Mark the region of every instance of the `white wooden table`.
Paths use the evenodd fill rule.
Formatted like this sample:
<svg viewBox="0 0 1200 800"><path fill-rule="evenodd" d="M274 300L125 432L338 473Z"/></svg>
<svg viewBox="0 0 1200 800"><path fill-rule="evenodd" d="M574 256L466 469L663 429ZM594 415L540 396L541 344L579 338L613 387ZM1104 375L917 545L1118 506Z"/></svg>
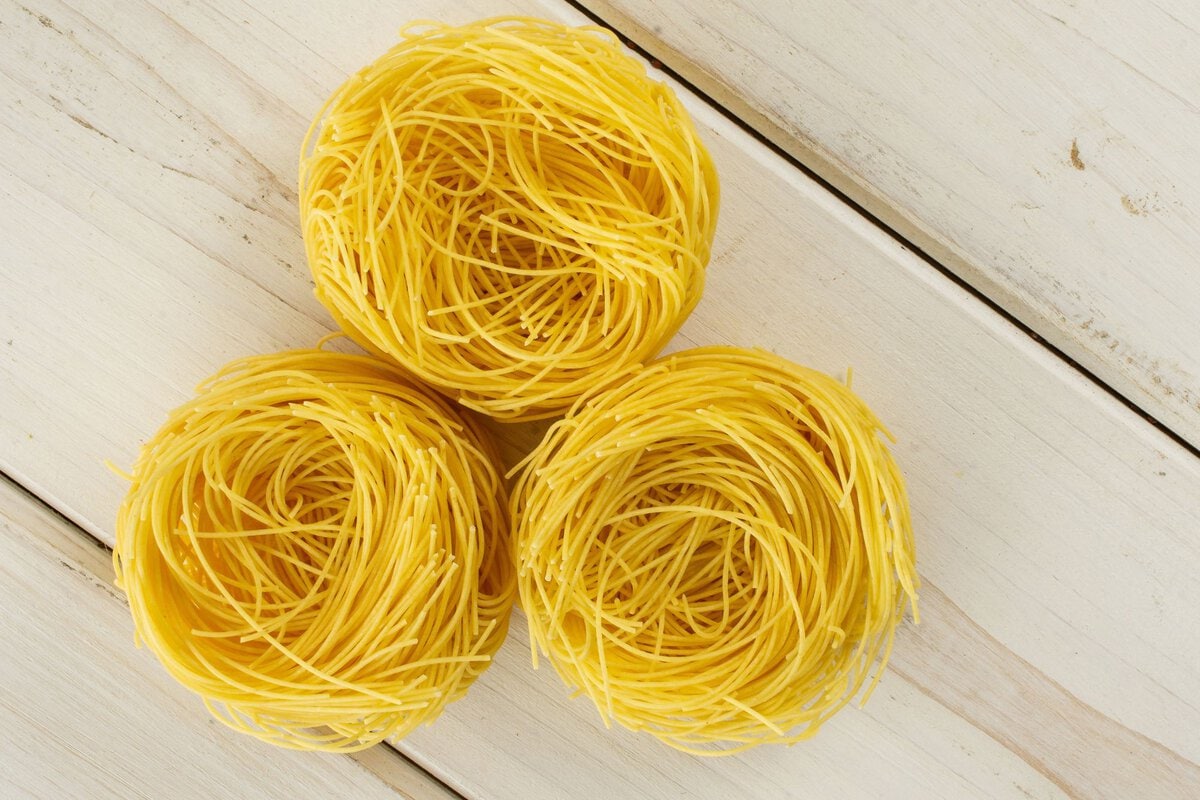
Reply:
<svg viewBox="0 0 1200 800"><path fill-rule="evenodd" d="M1044 0L903 4L854 1L511 0L312 3L5 1L0 6L0 717L0 797L810 798L1057 797L1200 797L1200 92L1200 7L1188 0ZM132 624L111 579L112 520L124 486L102 463L130 464L140 444L203 377L234 356L311 344L333 325L312 295L296 218L296 156L310 116L344 76L385 49L405 21L429 17L457 21L515 11L583 24L591 14L663 63L713 151L723 180L723 210L705 298L674 344L757 344L838 375L853 366L856 386L896 433L911 492L923 586L922 624L900 629L892 665L866 709L847 708L811 742L707 761L679 754L646 737L604 728L586 701L571 698L550 670L531 671L521 615L492 669L431 728L353 758L277 751L223 729L132 640ZM537 432L512 426L501 432L515 455Z"/></svg>

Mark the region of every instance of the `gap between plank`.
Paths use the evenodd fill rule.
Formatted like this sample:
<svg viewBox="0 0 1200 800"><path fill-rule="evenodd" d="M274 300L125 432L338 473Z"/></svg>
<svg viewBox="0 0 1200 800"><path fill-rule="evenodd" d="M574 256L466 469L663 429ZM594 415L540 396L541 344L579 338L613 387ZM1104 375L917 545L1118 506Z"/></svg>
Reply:
<svg viewBox="0 0 1200 800"><path fill-rule="evenodd" d="M1058 347L1044 338L1031 327L908 238L807 164L743 118L736 112L646 48L628 32L618 28L590 9L583 0L564 0L568 5L597 25L614 33L622 43L697 97L752 138L848 206L860 216L1018 330L1036 342L1077 373L1085 378L1193 456L1200 459L1200 448L1192 443L1106 382ZM638 25L632 24L635 34L648 39L654 38Z"/></svg>
<svg viewBox="0 0 1200 800"><path fill-rule="evenodd" d="M422 796L410 794L408 789L402 785L405 771L415 771L447 798L469 799L399 750L390 742L383 742L380 746L360 753L352 753L346 755L385 784L409 800L425 800ZM65 514L6 471L0 469L0 481L6 482L33 504L59 521L66 530L73 531L81 542L93 547L102 554L106 563L111 563L112 549L105 542L79 525ZM98 574L91 564L81 563L79 567L90 573L92 578L102 583L111 585L114 577L110 574Z"/></svg>

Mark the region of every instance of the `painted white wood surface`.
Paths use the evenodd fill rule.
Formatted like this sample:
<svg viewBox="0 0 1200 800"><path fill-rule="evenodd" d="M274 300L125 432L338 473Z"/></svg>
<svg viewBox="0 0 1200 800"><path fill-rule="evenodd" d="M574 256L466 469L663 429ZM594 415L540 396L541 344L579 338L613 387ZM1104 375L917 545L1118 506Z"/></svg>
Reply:
<svg viewBox="0 0 1200 800"><path fill-rule="evenodd" d="M593 710L568 695L550 671L531 672L520 619L493 669L434 725L400 744L403 750L470 797L935 797L1186 796L1200 781L1200 632L1192 613L1200 604L1200 463L711 110L687 97L722 172L724 209L706 297L677 342L758 344L834 373L853 365L856 385L900 437L899 458L909 476L924 587L923 625L901 630L891 671L865 711L848 709L810 743L714 761L682 756L643 737L600 729ZM0 467L107 542L123 486L100 465L106 457L123 464L197 381L233 355L310 344L331 325L311 294L294 214L295 155L310 113L343 76L384 48L401 22L423 15L461 20L512 9L579 21L556 2L421 1L403 7L359 0L333 13L298 3L259 8L229 3L71 6L3 7L0 32L0 250Z"/></svg>
<svg viewBox="0 0 1200 800"><path fill-rule="evenodd" d="M1200 5L1190 0L1047 0L893 3L868 0L659 0L582 0L588 7L696 84L1179 435L1200 446L1200 145Z"/></svg>
<svg viewBox="0 0 1200 800"><path fill-rule="evenodd" d="M112 587L110 556L72 526L6 480L0 482L0 624L0 798L38 797L89 800L257 798L285 799L343 797L382 800L441 800L452 795L394 756L374 775L377 758L369 756L367 767L348 756L296 753L261 743L224 728L198 709L193 695L174 682L147 651L132 648L133 626L122 595Z"/></svg>

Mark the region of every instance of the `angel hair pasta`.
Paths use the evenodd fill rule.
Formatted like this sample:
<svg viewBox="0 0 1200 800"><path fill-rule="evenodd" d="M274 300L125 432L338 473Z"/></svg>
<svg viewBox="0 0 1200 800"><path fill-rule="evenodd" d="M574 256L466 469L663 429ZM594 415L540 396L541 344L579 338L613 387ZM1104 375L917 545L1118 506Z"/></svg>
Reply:
<svg viewBox="0 0 1200 800"><path fill-rule="evenodd" d="M810 736L868 682L872 688L889 656L895 627L917 586L908 508L901 476L881 438L882 426L865 404L840 382L762 351L711 347L674 354L599 392L584 397L529 457L511 499L517 522L518 588L536 649L546 653L561 677L590 697L606 720L651 733L676 748L707 755L733 752L766 742L790 743Z"/></svg>
<svg viewBox="0 0 1200 800"><path fill-rule="evenodd" d="M502 18L457 27L428 23L410 26L397 46L344 82L321 110L303 146L300 168L300 207L304 238L317 295L345 331L367 348L395 359L419 377L475 409L500 419L552 417L565 411L578 395L608 377L653 357L675 333L700 298L718 211L718 184L713 164L685 110L668 87L651 79L609 32L522 18Z"/></svg>
<svg viewBox="0 0 1200 800"><path fill-rule="evenodd" d="M164 427L146 444L132 471L132 485L119 512L114 560L119 584L128 595L137 634L179 682L200 695L213 713L228 725L274 743L298 749L355 750L411 730L434 718L484 670L504 638L515 588L502 485L492 447L479 425L376 358L302 350L235 361L199 388L197 397L172 413Z"/></svg>

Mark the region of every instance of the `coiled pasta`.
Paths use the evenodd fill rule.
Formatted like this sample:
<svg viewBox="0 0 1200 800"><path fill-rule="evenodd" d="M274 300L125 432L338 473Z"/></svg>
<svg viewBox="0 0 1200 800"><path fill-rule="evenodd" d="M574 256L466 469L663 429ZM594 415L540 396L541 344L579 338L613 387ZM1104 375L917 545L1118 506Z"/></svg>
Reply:
<svg viewBox="0 0 1200 800"><path fill-rule="evenodd" d="M200 387L197 397L176 410L140 453L117 522L114 562L119 584L128 595L137 634L178 681L198 694L223 723L274 743L300 749L357 750L430 721L484 670L505 636L515 589L504 492L492 446L479 424L378 359L303 349L234 362Z"/></svg>
<svg viewBox="0 0 1200 800"><path fill-rule="evenodd" d="M901 476L880 435L883 428L867 406L842 383L759 350L709 346L672 355L581 399L529 457L513 491L520 598L529 620L535 664L543 651L563 679L590 697L605 719L652 733L674 747L704 755L733 752L766 742L792 742L809 737L869 681L872 689L890 653L895 627L910 600L915 611L917 581L907 499Z"/></svg>
<svg viewBox="0 0 1200 800"><path fill-rule="evenodd" d="M582 392L629 367L654 357L676 331L700 298L717 216L719 191L715 169L686 112L668 87L650 78L607 31L523 18L501 18L455 27L429 22L408 27L400 44L346 81L322 108L303 146L300 169L302 227L317 295L345 331L366 348L395 359L414 374L472 408L500 419L547 418L564 412Z"/></svg>

